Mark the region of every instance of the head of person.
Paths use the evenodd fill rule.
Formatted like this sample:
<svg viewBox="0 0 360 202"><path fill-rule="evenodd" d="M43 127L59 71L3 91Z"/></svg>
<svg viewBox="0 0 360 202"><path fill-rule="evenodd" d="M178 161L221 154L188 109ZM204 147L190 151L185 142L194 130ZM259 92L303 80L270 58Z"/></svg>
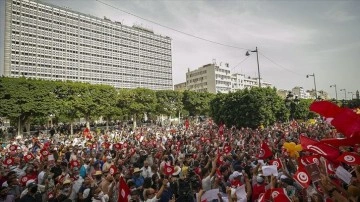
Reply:
<svg viewBox="0 0 360 202"><path fill-rule="evenodd" d="M145 192L144 198L147 199L151 199L155 197L156 195L156 191L152 188L148 188L150 189L146 189Z"/></svg>
<svg viewBox="0 0 360 202"><path fill-rule="evenodd" d="M8 194L9 189L7 187L3 186L1 186L0 189L0 197L3 198L7 196Z"/></svg>

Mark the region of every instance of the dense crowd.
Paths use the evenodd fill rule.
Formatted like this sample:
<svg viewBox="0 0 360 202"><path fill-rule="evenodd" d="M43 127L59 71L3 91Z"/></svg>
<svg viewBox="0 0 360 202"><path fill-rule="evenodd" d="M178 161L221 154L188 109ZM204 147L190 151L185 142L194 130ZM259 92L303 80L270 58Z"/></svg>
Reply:
<svg viewBox="0 0 360 202"><path fill-rule="evenodd" d="M304 148L303 138L312 141L343 137L340 133L330 125L320 120L315 123L299 123L295 121L288 123L279 123L270 127L254 129L229 127L221 124L217 126L210 121L199 124L186 124L175 127L162 127L155 125L137 128L133 130L121 127L117 129L97 132L86 129L73 135L64 135L57 131L51 136L42 134L28 138L18 138L2 143L1 152L2 163L0 177L0 202L64 201L94 202L143 201L147 202L158 201L164 202L211 201L347 201L359 202L360 190L360 172L357 156L360 152L358 139L348 145L331 148L338 150L340 156L345 153L353 154L354 161L346 162L328 158L327 154L322 155L310 148ZM314 177L310 171L299 172L310 166L315 164ZM349 174L350 181L344 179L344 175ZM301 142L303 149L298 149Z"/></svg>

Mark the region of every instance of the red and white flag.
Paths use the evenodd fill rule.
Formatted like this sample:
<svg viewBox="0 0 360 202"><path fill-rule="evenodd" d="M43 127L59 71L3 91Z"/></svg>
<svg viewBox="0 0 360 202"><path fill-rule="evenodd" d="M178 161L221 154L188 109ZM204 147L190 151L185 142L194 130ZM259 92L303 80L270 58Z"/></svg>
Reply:
<svg viewBox="0 0 360 202"><path fill-rule="evenodd" d="M344 153L336 159L339 161L345 163L349 165L360 165L360 156L357 154L350 152L344 152Z"/></svg>
<svg viewBox="0 0 360 202"><path fill-rule="evenodd" d="M24 155L24 157L23 157L25 162L28 162L36 158L34 156L32 153L27 153L29 154Z"/></svg>
<svg viewBox="0 0 360 202"><path fill-rule="evenodd" d="M330 145L337 148L337 147L344 146L352 146L359 143L360 141L360 132L359 134L355 134L348 138L334 138L322 139L319 141Z"/></svg>
<svg viewBox="0 0 360 202"><path fill-rule="evenodd" d="M263 142L261 145L261 146L258 156L257 154L257 158L264 159L265 159L272 156L273 154L269 147L266 143Z"/></svg>
<svg viewBox="0 0 360 202"><path fill-rule="evenodd" d="M264 193L260 195L258 201L261 202L273 201L274 202L291 202L290 198L288 197L285 189L283 188L272 188L274 189L269 189Z"/></svg>
<svg viewBox="0 0 360 202"><path fill-rule="evenodd" d="M337 130L338 131L345 135L348 138L356 132L360 132L360 116L356 114L353 110L346 108L345 108L335 117L334 118L331 123Z"/></svg>
<svg viewBox="0 0 360 202"><path fill-rule="evenodd" d="M304 167L303 166L299 166L298 170L297 171L294 175L293 177L303 188L307 188L310 185L311 181L311 180Z"/></svg>
<svg viewBox="0 0 360 202"><path fill-rule="evenodd" d="M329 161L325 159L325 166L327 174L331 175L335 174L336 169L333 164L329 162Z"/></svg>
<svg viewBox="0 0 360 202"><path fill-rule="evenodd" d="M232 149L230 145L225 145L223 149L223 151L225 154L229 154L230 153Z"/></svg>
<svg viewBox="0 0 360 202"><path fill-rule="evenodd" d="M131 193L129 188L123 177L121 177L120 180L119 187L118 202L128 202L129 200L130 193Z"/></svg>
<svg viewBox="0 0 360 202"><path fill-rule="evenodd" d="M164 170L164 174L168 176L172 175L175 171L175 170L174 166L171 166L166 163L165 162Z"/></svg>
<svg viewBox="0 0 360 202"><path fill-rule="evenodd" d="M318 167L320 164L320 156L318 155L313 155L309 156L304 156L303 159L305 159L307 163L307 164L311 164L315 163Z"/></svg>
<svg viewBox="0 0 360 202"><path fill-rule="evenodd" d="M338 149L326 144L312 139L304 136L305 135L300 135L300 140L303 150L307 150L320 155L330 160L335 160L340 154L339 150Z"/></svg>
<svg viewBox="0 0 360 202"><path fill-rule="evenodd" d="M275 165L276 166L278 170L282 168L283 166L282 161L279 159L273 159L272 161L271 159L269 163L272 165Z"/></svg>
<svg viewBox="0 0 360 202"><path fill-rule="evenodd" d="M224 133L224 125L222 124L220 124L218 132L221 137Z"/></svg>

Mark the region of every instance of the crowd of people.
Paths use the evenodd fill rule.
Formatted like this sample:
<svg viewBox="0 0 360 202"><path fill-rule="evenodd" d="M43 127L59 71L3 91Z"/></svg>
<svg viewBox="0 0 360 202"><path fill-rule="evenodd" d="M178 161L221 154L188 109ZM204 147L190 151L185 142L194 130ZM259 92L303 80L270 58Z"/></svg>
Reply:
<svg viewBox="0 0 360 202"><path fill-rule="evenodd" d="M2 164L0 175L0 202L38 202L42 201L57 202L143 202L161 201L166 202L242 201L345 201L358 202L360 194L360 169L357 164L360 142L338 147L339 156L344 153L354 153L355 163L346 163L337 161L308 148L292 150L289 145L303 145L302 138L314 141L341 137L338 131L326 122L320 121L313 123L299 123L295 121L287 123L278 123L269 127L255 129L216 125L210 121L199 124L186 124L175 127L162 127L155 125L137 128L133 130L121 127L117 129L97 132L86 129L73 135L60 134L57 130L52 136L43 134L29 138L16 138L2 144L1 149ZM310 172L300 172L302 168L315 164L315 176ZM344 179L344 175L350 173L350 181Z"/></svg>

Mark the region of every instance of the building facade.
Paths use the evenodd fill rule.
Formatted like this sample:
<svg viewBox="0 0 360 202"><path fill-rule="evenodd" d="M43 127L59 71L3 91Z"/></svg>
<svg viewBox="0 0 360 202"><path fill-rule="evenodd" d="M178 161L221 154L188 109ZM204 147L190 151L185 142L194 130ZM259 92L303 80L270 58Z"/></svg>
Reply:
<svg viewBox="0 0 360 202"><path fill-rule="evenodd" d="M198 68L198 69L192 71L188 70L186 74L186 86L187 90L190 90L198 92L222 93L226 93L230 92L232 87L231 84L231 77L229 65L227 63L218 65L215 63L211 64L208 64Z"/></svg>
<svg viewBox="0 0 360 202"><path fill-rule="evenodd" d="M182 91L186 90L186 82L181 82L183 83L175 84L174 86L174 90L177 91Z"/></svg>
<svg viewBox="0 0 360 202"><path fill-rule="evenodd" d="M255 78L247 77L243 74L237 73L233 74L232 74L231 78L232 84L232 91L242 90L247 88L258 87L258 78ZM268 82L264 82L263 80L259 80L261 81L261 87L271 87L272 85L272 84Z"/></svg>
<svg viewBox="0 0 360 202"><path fill-rule="evenodd" d="M295 86L292 90L292 93L300 99L308 99L312 98L312 97L309 92L306 92L303 88L303 87L296 86L296 88Z"/></svg>
<svg viewBox="0 0 360 202"><path fill-rule="evenodd" d="M136 26L126 26L119 22L113 22L107 18L102 19L38 1L30 0L5 0L5 25L4 76L17 77L23 76L31 78L58 80L68 80L84 82L95 84L106 84L121 88L129 88L144 87L156 90L167 89L173 89L172 76L172 62L171 41L169 37L158 35L152 31Z"/></svg>

